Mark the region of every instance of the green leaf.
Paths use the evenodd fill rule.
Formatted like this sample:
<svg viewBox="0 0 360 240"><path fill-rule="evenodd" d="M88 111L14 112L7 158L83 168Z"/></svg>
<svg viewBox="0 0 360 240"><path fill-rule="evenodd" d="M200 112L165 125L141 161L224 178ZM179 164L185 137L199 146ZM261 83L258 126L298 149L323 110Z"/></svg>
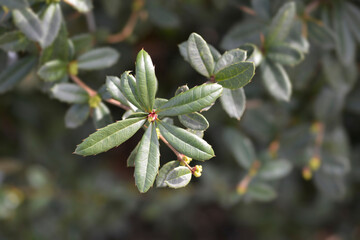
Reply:
<svg viewBox="0 0 360 240"><path fill-rule="evenodd" d="M27 0L0 0L0 5L3 5L7 7L12 10L15 9L20 9L29 7L29 4Z"/></svg>
<svg viewBox="0 0 360 240"><path fill-rule="evenodd" d="M157 89L157 80L155 74L155 69L153 64L151 58L147 52L142 49L137 55L136 64L136 84L138 96L140 100L140 104L149 112L153 109L154 102Z"/></svg>
<svg viewBox="0 0 360 240"><path fill-rule="evenodd" d="M89 96L87 92L77 85L76 84L66 83L59 83L54 86L51 90L52 93L55 98L63 102L70 103L86 103L88 102Z"/></svg>
<svg viewBox="0 0 360 240"><path fill-rule="evenodd" d="M201 74L206 77L210 77L213 73L214 69L214 59L211 52L209 47L204 39L199 35L195 33L193 33L189 36L187 50L189 61L192 67Z"/></svg>
<svg viewBox="0 0 360 240"><path fill-rule="evenodd" d="M92 1L93 0L63 0L67 3L73 7L80 12L88 12L93 8Z"/></svg>
<svg viewBox="0 0 360 240"><path fill-rule="evenodd" d="M153 108L156 109L160 108L161 106L165 104L168 100L163 98L156 98L154 104Z"/></svg>
<svg viewBox="0 0 360 240"><path fill-rule="evenodd" d="M1 72L0 77L0 93L3 93L13 88L13 87L27 76L35 65L36 63L36 58L29 56L19 60L10 66L5 68L5 70Z"/></svg>
<svg viewBox="0 0 360 240"><path fill-rule="evenodd" d="M183 115L178 116L180 122L186 127L190 129L195 130L205 131L209 126L209 124L206 118L202 115L200 113L194 112L195 113L191 113Z"/></svg>
<svg viewBox="0 0 360 240"><path fill-rule="evenodd" d="M118 101L127 106L129 106L129 103L126 98L123 94L121 90L121 81L118 77L112 76L107 76L106 79L106 83L107 89L111 95L112 98Z"/></svg>
<svg viewBox="0 0 360 240"><path fill-rule="evenodd" d="M107 106L103 103L101 102L98 107L94 108L92 118L93 118L93 122L96 129L102 128L113 122L112 115L111 117L110 111Z"/></svg>
<svg viewBox="0 0 360 240"><path fill-rule="evenodd" d="M245 110L246 104L246 97L243 88L235 89L233 90L224 88L222 95L220 98L221 104L223 108L230 117L235 118L239 120L243 114Z"/></svg>
<svg viewBox="0 0 360 240"><path fill-rule="evenodd" d="M42 20L42 29L43 35L40 44L43 48L45 48L49 46L53 43L57 36L59 32L61 26L62 20L62 15L61 11L60 4L50 4L45 11L44 16Z"/></svg>
<svg viewBox="0 0 360 240"><path fill-rule="evenodd" d="M179 44L178 45L180 53L184 59L186 61L190 63L190 60L188 54L188 41L186 41ZM213 57L215 63L218 59L222 56L221 55L212 45L207 43L208 46Z"/></svg>
<svg viewBox="0 0 360 240"><path fill-rule="evenodd" d="M292 165L286 160L279 159L281 160L271 160L264 163L259 170L257 174L261 179L266 180L274 180L285 177L285 176L289 174L292 169Z"/></svg>
<svg viewBox="0 0 360 240"><path fill-rule="evenodd" d="M273 61L280 64L285 65L293 66L298 64L304 59L304 55L299 51L295 48L287 44L281 44L277 45L274 45L269 48L266 56Z"/></svg>
<svg viewBox="0 0 360 240"><path fill-rule="evenodd" d="M265 20L269 20L270 18L270 1L268 0L252 0L251 3L252 7L256 13L256 15Z"/></svg>
<svg viewBox="0 0 360 240"><path fill-rule="evenodd" d="M215 80L221 85L225 88L236 89L236 88L240 88L244 86L250 82L255 73L255 66L253 62L240 62L233 64L226 67L221 70L215 74Z"/></svg>
<svg viewBox="0 0 360 240"><path fill-rule="evenodd" d="M155 123L151 123L145 132L142 138L136 155L135 162L135 178L136 186L138 187L139 191L143 193L147 191L153 184L156 178L158 171L160 163L160 158L159 143L156 131Z"/></svg>
<svg viewBox="0 0 360 240"><path fill-rule="evenodd" d="M175 188L175 189L179 188L184 187L189 183L192 177L192 172L187 167L183 166L179 166L171 170L167 175L165 180L165 184L171 188Z"/></svg>
<svg viewBox="0 0 360 240"><path fill-rule="evenodd" d="M214 157L214 152L211 146L207 142L195 135L183 129L173 126L162 121L159 121L159 128L162 135L176 150L185 155L191 158L203 161Z"/></svg>
<svg viewBox="0 0 360 240"><path fill-rule="evenodd" d="M129 102L135 106L136 108L143 109L143 108L140 104L138 99L138 95L136 87L136 79L131 75L129 71L122 73L122 75L120 81L121 91ZM132 109L135 110L137 109Z"/></svg>
<svg viewBox="0 0 360 240"><path fill-rule="evenodd" d="M76 154L85 156L98 154L99 153L104 152L110 149L120 145L132 136L142 127L146 120L145 118L132 118L116 122L98 130L87 138L80 144L77 147L75 151Z"/></svg>
<svg viewBox="0 0 360 240"><path fill-rule="evenodd" d="M263 32L264 26L263 22L259 22L255 21L252 19L253 20L246 21L242 21L236 24L232 27L229 30L225 35L221 42L220 46L224 49L231 49L236 48L241 45L246 43L251 42L255 44L260 43L259 40L260 33Z"/></svg>
<svg viewBox="0 0 360 240"><path fill-rule="evenodd" d="M174 116L186 114L198 111L210 105L215 102L217 98L221 95L222 91L222 87L217 84L206 84L199 86L195 87L185 92L179 94L172 98L158 109L157 110L159 116Z"/></svg>
<svg viewBox="0 0 360 240"><path fill-rule="evenodd" d="M78 55L88 51L93 47L94 38L91 34L85 33L81 34L78 34L71 38L71 40L73 43L75 50L75 54Z"/></svg>
<svg viewBox="0 0 360 240"><path fill-rule="evenodd" d="M335 46L335 37L333 32L328 27L323 24L320 24L316 22L311 21L307 21L307 26L309 34L309 38L321 47L326 48L331 48Z"/></svg>
<svg viewBox="0 0 360 240"><path fill-rule="evenodd" d="M263 58L261 51L258 49L256 45L247 43L248 44L241 45L239 48L245 51L246 51L247 57L246 61L252 62L257 66L260 64Z"/></svg>
<svg viewBox="0 0 360 240"><path fill-rule="evenodd" d="M216 63L214 70L214 72L215 74L219 72L221 70L231 65L235 64L239 62L242 62L246 60L246 51L239 49L233 49L229 51L226 51L219 59Z"/></svg>
<svg viewBox="0 0 360 240"><path fill-rule="evenodd" d="M68 39L68 34L66 24L62 23L60 30L55 40L52 44L52 45L42 50L41 55L40 64L43 64L52 60L60 60L66 62L67 62L74 59L69 55L71 54L70 47L71 49Z"/></svg>
<svg viewBox="0 0 360 240"><path fill-rule="evenodd" d="M285 4L279 9L279 10L273 19L270 26L269 25L268 33L265 39L265 43L266 47L269 47L275 44L277 44L283 42L288 35L295 18L296 14L296 6L295 2L290 2Z"/></svg>
<svg viewBox="0 0 360 240"><path fill-rule="evenodd" d="M316 187L327 197L334 200L341 200L345 197L346 193L346 184L345 180L343 176L338 176L330 174L328 174L321 169L314 174L314 179Z"/></svg>
<svg viewBox="0 0 360 240"><path fill-rule="evenodd" d="M115 49L107 47L102 47L104 48L100 48L94 49L79 56L77 60L78 62L78 68L82 70L97 70L106 68L110 67L115 64L118 60L120 55L119 54Z"/></svg>
<svg viewBox="0 0 360 240"><path fill-rule="evenodd" d="M67 74L68 69L67 68L67 63L59 60L54 60L46 63L39 69L37 74L45 81L52 82L59 80L66 76Z"/></svg>
<svg viewBox="0 0 360 240"><path fill-rule="evenodd" d="M147 7L148 12L149 16L149 19L156 25L163 28L174 28L180 25L180 20L178 16L170 9L163 6L163 4L157 3L154 1L150 1ZM154 4L151 3L156 3Z"/></svg>
<svg viewBox="0 0 360 240"><path fill-rule="evenodd" d="M268 60L264 60L260 66L262 79L265 86L269 93L274 97L279 100L285 101L289 101L291 96L292 90L292 86L288 76L283 67L279 64L273 63L272 61Z"/></svg>
<svg viewBox="0 0 360 240"><path fill-rule="evenodd" d="M159 173L159 174L156 179L156 187L166 187L167 185L165 182L166 179L168 174L174 169L180 165L179 161L175 160L176 161L170 161L163 165L160 170Z"/></svg>
<svg viewBox="0 0 360 240"><path fill-rule="evenodd" d="M348 25L354 36L357 40L358 43L360 43L360 30L358 27L360 24L360 11L358 7L350 2L345 2L345 8L346 12L345 17L348 23Z"/></svg>
<svg viewBox="0 0 360 240"><path fill-rule="evenodd" d="M14 31L12 32L7 32L0 36L0 48L4 50L5 51L24 51L28 46L30 42L27 39L24 34L23 34L19 31Z"/></svg>
<svg viewBox="0 0 360 240"><path fill-rule="evenodd" d="M127 160L127 167L135 167L135 159L139 148L140 142L139 142L130 154Z"/></svg>
<svg viewBox="0 0 360 240"><path fill-rule="evenodd" d="M43 35L42 23L38 16L29 8L23 8L21 9L17 9L13 11L13 17L15 25L31 40L35 41L36 42L41 42Z"/></svg>
<svg viewBox="0 0 360 240"><path fill-rule="evenodd" d="M255 183L251 183L248 188L246 193L246 197L248 197L253 200L257 201L261 201L265 202L274 200L277 196L276 192L274 189L274 188L267 184L259 182L253 182Z"/></svg>
<svg viewBox="0 0 360 240"><path fill-rule="evenodd" d="M223 133L223 137L225 144L227 147L231 152L239 164L241 166L245 168L246 169L250 169L250 168L252 164L256 159L255 149L254 148L250 140L243 135L239 133L236 129L231 128L227 128Z"/></svg>
<svg viewBox="0 0 360 240"><path fill-rule="evenodd" d="M348 157L332 154L327 152L323 152L322 157L322 162L321 167L323 172L330 175L339 176L343 176L347 174L351 170L350 161Z"/></svg>
<svg viewBox="0 0 360 240"><path fill-rule="evenodd" d="M332 10L334 29L336 37L336 50L338 57L344 65L352 63L355 59L356 54L356 45L354 39L351 34L350 27L347 22L345 16L347 14L344 9L344 7L341 3L336 5Z"/></svg>
<svg viewBox="0 0 360 240"><path fill-rule="evenodd" d="M90 113L90 108L88 104L73 104L68 110L65 115L65 124L67 128L76 128L80 126L85 122L88 117Z"/></svg>

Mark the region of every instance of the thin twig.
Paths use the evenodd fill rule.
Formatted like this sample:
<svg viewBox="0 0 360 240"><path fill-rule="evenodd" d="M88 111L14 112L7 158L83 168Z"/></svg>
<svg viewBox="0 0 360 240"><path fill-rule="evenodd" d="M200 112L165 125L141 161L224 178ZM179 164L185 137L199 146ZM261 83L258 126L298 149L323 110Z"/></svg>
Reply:
<svg viewBox="0 0 360 240"><path fill-rule="evenodd" d="M321 0L316 0L307 5L304 12L308 15L313 11L319 6Z"/></svg>
<svg viewBox="0 0 360 240"><path fill-rule="evenodd" d="M70 75L70 77L76 84L82 88L91 96L95 96L97 93L97 92L84 83L81 79L74 75Z"/></svg>
<svg viewBox="0 0 360 240"><path fill-rule="evenodd" d="M246 13L252 16L256 16L256 12L251 8L241 5L237 5L237 8Z"/></svg>
<svg viewBox="0 0 360 240"><path fill-rule="evenodd" d="M118 43L123 41L131 35L135 27L137 21L141 13L140 11L134 11L130 16L122 31L116 34L108 36L107 41L109 43Z"/></svg>

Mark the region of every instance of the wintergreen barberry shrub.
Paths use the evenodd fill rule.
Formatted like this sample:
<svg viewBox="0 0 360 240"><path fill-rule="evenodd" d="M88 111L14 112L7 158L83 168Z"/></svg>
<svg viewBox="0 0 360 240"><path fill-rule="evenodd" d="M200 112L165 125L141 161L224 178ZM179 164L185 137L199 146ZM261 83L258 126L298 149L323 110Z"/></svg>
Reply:
<svg viewBox="0 0 360 240"><path fill-rule="evenodd" d="M114 49L103 45L120 42L129 37L137 19L148 17L153 24L163 27L171 27L179 24L178 18L168 12L166 21L160 18L156 4L150 1L134 0L129 23L120 34L98 37L88 33L69 36L67 24L63 16L63 7L69 5L81 13L88 13L93 8L91 0L1 0L1 25L0 48L7 53L10 64L0 73L0 93L5 93L29 76L42 79L42 90L54 98L71 105L65 116L65 125L69 128L80 127L90 116L97 130L76 147L75 153L84 156L98 154L120 145L142 128L145 134L128 158L127 165L135 168L135 182L140 192L145 192L156 182L157 187L181 188L187 185L193 176L198 177L202 174L202 165L190 166L192 160L204 161L214 157L214 150L203 138L205 130L209 128L209 123L201 112L210 110L217 99L228 116L239 120L243 133L234 128L222 129L223 139L234 158L246 172L231 192L237 196L231 200L249 200L268 201L276 198L275 181L287 176L293 168L301 168L304 178L308 180L313 177L318 188L332 198L337 199L345 195L345 176L349 171L349 146L340 115L345 108L358 110L356 97L349 95L355 84L357 76L355 56L359 36L359 8L349 1L315 1L307 5L306 1L287 1L253 0L240 7L249 15L231 27L219 45L227 51L221 53L196 33L192 33L186 41L179 44L180 53L193 69L205 78L204 84L189 89L186 85L178 87L173 98L167 99L156 97L158 84L153 63L148 53L142 49L138 54L134 71L129 70L116 76L107 76L103 85L94 90L78 77L82 72L99 70L113 66L121 55ZM177 159L160 166L159 142L164 142L175 154ZM253 79L263 82L249 92L252 107L243 118L246 105L246 96L243 87ZM112 104L125 110L121 120L114 122L107 104ZM318 79L315 90L309 94L306 90L311 86L311 77ZM309 98L306 94L310 96L310 107L304 107L301 100ZM183 127L176 126L173 118L177 118ZM306 111L306 118L297 113ZM343 104L349 98L353 104ZM321 72L316 70L320 64Z"/></svg>

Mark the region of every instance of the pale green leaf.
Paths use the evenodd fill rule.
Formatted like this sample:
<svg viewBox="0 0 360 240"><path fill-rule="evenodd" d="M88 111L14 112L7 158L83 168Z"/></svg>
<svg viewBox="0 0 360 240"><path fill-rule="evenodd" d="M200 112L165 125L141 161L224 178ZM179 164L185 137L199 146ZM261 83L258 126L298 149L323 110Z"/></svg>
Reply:
<svg viewBox="0 0 360 240"><path fill-rule="evenodd" d="M121 76L120 83L121 91L124 95L127 100L133 105L137 108L142 109L144 108L140 105L137 91L136 86L136 81L135 77L131 75L129 71L126 72L124 72ZM137 109L132 109L135 110Z"/></svg>
<svg viewBox="0 0 360 240"><path fill-rule="evenodd" d="M194 112L195 113L191 113L183 115L179 115L178 117L180 122L186 127L193 130L204 131L209 127L209 124L206 118L202 115L200 113Z"/></svg>
<svg viewBox="0 0 360 240"><path fill-rule="evenodd" d="M118 60L120 55L119 54L115 49L107 47L102 47L104 48L99 48L91 50L79 56L77 60L78 62L78 68L82 70L97 70L107 68L113 66Z"/></svg>
<svg viewBox="0 0 360 240"><path fill-rule="evenodd" d="M273 187L265 183L257 182L253 182L255 183L251 183L248 188L246 193L246 197L250 198L252 200L265 202L274 200L277 196L277 194Z"/></svg>
<svg viewBox="0 0 360 240"><path fill-rule="evenodd" d="M165 182L167 176L174 168L179 167L180 163L179 161L175 160L176 161L172 161L168 162L161 167L158 175L156 179L156 187L166 187L167 185Z"/></svg>
<svg viewBox="0 0 360 240"><path fill-rule="evenodd" d="M241 166L245 168L245 169L249 169L254 161L256 160L256 157L255 150L251 142L248 138L241 134L235 129L231 128L229 128L224 130L223 136L224 142L227 147L231 152L239 164Z"/></svg>
<svg viewBox="0 0 360 240"><path fill-rule="evenodd" d="M153 108L156 109L160 108L161 106L165 104L168 100L163 98L156 98L154 104Z"/></svg>
<svg viewBox="0 0 360 240"><path fill-rule="evenodd" d="M253 44L247 43L248 44L241 45L239 48L247 52L247 57L246 61L252 62L254 63L256 67L260 64L263 58L263 56L261 52L257 47L257 46Z"/></svg>
<svg viewBox="0 0 360 240"><path fill-rule="evenodd" d="M255 66L253 62L239 62L234 64L233 64L226 67L221 70L215 74L215 78L216 82L223 86L224 88L228 88L233 89L240 88L244 86L250 82L255 73Z"/></svg>
<svg viewBox="0 0 360 240"><path fill-rule="evenodd" d="M75 50L75 54L78 55L88 51L93 47L94 42L94 38L91 34L85 33L81 34L78 34L71 38L71 40L74 46Z"/></svg>
<svg viewBox="0 0 360 240"><path fill-rule="evenodd" d="M118 146L124 142L132 136L142 127L146 120L145 118L132 118L116 122L98 130L87 138L80 144L76 147L75 153L83 156L94 155L103 152L107 151L110 149Z"/></svg>
<svg viewBox="0 0 360 240"><path fill-rule="evenodd" d="M43 35L40 44L43 48L45 48L49 46L53 43L57 36L59 32L61 26L62 20L62 15L61 11L60 4L50 4L45 11L42 21L42 27Z"/></svg>
<svg viewBox="0 0 360 240"><path fill-rule="evenodd" d="M220 46L225 49L231 49L236 48L243 44L250 42L255 43L255 44L259 43L260 35L261 31L262 33L264 29L264 25L262 22L254 21L253 19L250 21L241 21L233 26L229 30L225 35L221 42Z"/></svg>
<svg viewBox="0 0 360 240"><path fill-rule="evenodd" d="M335 46L335 37L333 32L328 27L323 24L311 21L307 21L307 26L309 34L309 38L321 47L326 48L331 48Z"/></svg>
<svg viewBox="0 0 360 240"><path fill-rule="evenodd" d="M190 63L190 60L188 54L188 41L186 41L179 44L178 45L180 53L184 59L186 61ZM207 44L213 57L215 63L218 59L222 56L221 55L211 44Z"/></svg>
<svg viewBox="0 0 360 240"><path fill-rule="evenodd" d="M165 183L168 187L177 189L178 188L185 187L190 181L192 177L192 173L189 168L188 168L184 166L180 166L171 170L167 175L165 181Z"/></svg>
<svg viewBox="0 0 360 240"><path fill-rule="evenodd" d="M67 74L68 69L67 68L67 63L60 60L54 60L46 63L39 69L37 74L45 81L52 82L59 80L66 76Z"/></svg>
<svg viewBox="0 0 360 240"><path fill-rule="evenodd" d="M239 62L242 62L246 60L246 51L239 49L233 49L229 51L227 51L220 57L216 63L214 70L214 72L215 74L219 72L221 70L231 65L235 64Z"/></svg>
<svg viewBox="0 0 360 240"><path fill-rule="evenodd" d="M0 74L0 93L3 93L13 88L13 87L27 76L35 65L36 63L36 58L30 56L19 60L10 66L6 67Z"/></svg>
<svg viewBox="0 0 360 240"><path fill-rule="evenodd" d="M267 35L265 39L265 43L266 47L269 47L275 44L277 44L283 42L288 35L292 26L293 25L296 14L296 6L295 2L288 2L281 7L273 19L269 27Z"/></svg>
<svg viewBox="0 0 360 240"><path fill-rule="evenodd" d="M292 169L292 165L288 162L290 161L279 159L281 160L269 160L262 164L257 174L258 177L265 180L275 180L281 178L282 178L288 175Z"/></svg>
<svg viewBox="0 0 360 240"><path fill-rule="evenodd" d="M88 12L93 8L92 1L93 0L63 0L67 3L73 7L80 12Z"/></svg>
<svg viewBox="0 0 360 240"><path fill-rule="evenodd" d="M29 4L27 0L0 0L0 5L3 5L9 8L10 9L20 9L29 7Z"/></svg>
<svg viewBox="0 0 360 240"><path fill-rule="evenodd" d="M214 157L214 152L211 146L205 141L199 137L185 130L172 125L166 123L162 121L160 121L158 126L162 135L176 150L185 155L191 158L204 161Z"/></svg>
<svg viewBox="0 0 360 240"><path fill-rule="evenodd" d="M135 159L135 179L136 185L140 192L144 193L152 186L156 178L158 171L160 163L160 159L159 142L157 136L155 123L151 123L145 132L140 142Z"/></svg>
<svg viewBox="0 0 360 240"><path fill-rule="evenodd" d="M360 10L357 6L350 2L345 2L345 8L346 12L345 17L348 23L348 25L354 36L357 40L358 43L360 43L360 30L358 26L360 25Z"/></svg>
<svg viewBox="0 0 360 240"><path fill-rule="evenodd" d="M15 25L31 40L35 41L36 42L41 42L43 35L42 23L38 16L29 8L23 8L21 9L17 9L13 11L13 17Z"/></svg>
<svg viewBox="0 0 360 240"><path fill-rule="evenodd" d="M274 45L269 48L266 56L274 62L284 65L294 66L301 62L304 58L304 55L300 51L293 47L287 44L277 44L279 45Z"/></svg>
<svg viewBox="0 0 360 240"><path fill-rule="evenodd" d="M265 20L269 20L270 18L270 0L252 0L251 3L252 7L254 10L256 14L256 15Z"/></svg>
<svg viewBox="0 0 360 240"><path fill-rule="evenodd" d="M107 106L103 103L101 102L98 107L94 108L92 117L94 125L96 129L102 128L113 122L112 115L111 117L110 111Z"/></svg>
<svg viewBox="0 0 360 240"><path fill-rule="evenodd" d="M107 89L111 95L112 98L118 101L127 106L129 106L129 103L124 95L121 90L121 82L120 78L113 76L107 76L106 79L106 85Z"/></svg>
<svg viewBox="0 0 360 240"><path fill-rule="evenodd" d="M76 128L80 126L85 122L88 117L90 113L90 108L88 104L73 104L68 110L65 115L65 124L67 128Z"/></svg>
<svg viewBox="0 0 360 240"><path fill-rule="evenodd" d="M68 103L87 103L89 98L89 96L87 92L77 85L76 84L68 83L59 83L54 86L51 90L53 97L54 97L59 100Z"/></svg>
<svg viewBox="0 0 360 240"><path fill-rule="evenodd" d="M159 116L175 116L194 112L199 111L215 102L217 98L221 95L222 91L222 87L217 84L205 84L200 86L195 87L185 92L179 94L172 98L158 109L157 110Z"/></svg>
<svg viewBox="0 0 360 240"><path fill-rule="evenodd" d="M19 31L13 31L11 32L7 32L0 36L0 48L4 50L5 51L23 51L28 47L29 43L29 42L25 36L24 34Z"/></svg>
<svg viewBox="0 0 360 240"><path fill-rule="evenodd" d="M189 38L188 41L187 51L190 64L194 69L204 76L209 77L213 74L214 68L214 59L211 52L209 47L204 39L199 35L195 33L192 33Z"/></svg>
<svg viewBox="0 0 360 240"><path fill-rule="evenodd" d="M279 100L285 101L289 101L292 93L292 86L288 76L283 67L279 64L273 63L272 61L268 60L264 60L260 66L262 80L265 86L265 87L271 95L275 98Z"/></svg>
<svg viewBox="0 0 360 240"><path fill-rule="evenodd" d="M157 89L157 85L158 85L155 73L155 69L150 56L146 51L142 50L137 54L136 65L136 84L138 96L140 100L140 104L144 107L143 108L149 112L153 109L154 102Z"/></svg>
<svg viewBox="0 0 360 240"><path fill-rule="evenodd" d="M230 117L235 118L239 120L243 114L245 110L246 104L246 97L243 88L235 89L233 90L224 88L222 95L220 98L221 104L223 108Z"/></svg>

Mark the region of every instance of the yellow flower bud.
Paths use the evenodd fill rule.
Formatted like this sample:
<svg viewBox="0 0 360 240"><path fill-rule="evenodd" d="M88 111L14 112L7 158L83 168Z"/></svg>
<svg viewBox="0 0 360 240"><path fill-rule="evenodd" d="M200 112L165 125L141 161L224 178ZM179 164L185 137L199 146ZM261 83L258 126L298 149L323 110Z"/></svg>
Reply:
<svg viewBox="0 0 360 240"><path fill-rule="evenodd" d="M308 167L304 167L302 171L303 178L306 180L310 180L312 177L312 173L310 168Z"/></svg>
<svg viewBox="0 0 360 240"><path fill-rule="evenodd" d="M311 125L310 129L312 133L319 133L321 130L323 126L321 122L315 122Z"/></svg>
<svg viewBox="0 0 360 240"><path fill-rule="evenodd" d="M196 165L195 168L195 172L194 170L193 174L195 177L200 177L202 174L202 166L200 165Z"/></svg>
<svg viewBox="0 0 360 240"><path fill-rule="evenodd" d="M310 166L311 170L316 171L320 168L321 164L321 161L319 157L312 157L309 162L309 168Z"/></svg>
<svg viewBox="0 0 360 240"><path fill-rule="evenodd" d="M68 73L71 75L76 76L78 73L78 64L76 60L75 61L71 61L68 65Z"/></svg>
<svg viewBox="0 0 360 240"><path fill-rule="evenodd" d="M2 6L3 9L6 14L9 12L9 8L5 6Z"/></svg>
<svg viewBox="0 0 360 240"><path fill-rule="evenodd" d="M156 132L158 140L160 137L160 132L159 128L156 128Z"/></svg>
<svg viewBox="0 0 360 240"><path fill-rule="evenodd" d="M240 184L238 185L236 190L239 195L244 195L245 194L247 190L247 186L242 185L244 184Z"/></svg>
<svg viewBox="0 0 360 240"><path fill-rule="evenodd" d="M90 97L88 103L91 108L94 108L98 107L101 102L101 97L97 94L94 96Z"/></svg>

